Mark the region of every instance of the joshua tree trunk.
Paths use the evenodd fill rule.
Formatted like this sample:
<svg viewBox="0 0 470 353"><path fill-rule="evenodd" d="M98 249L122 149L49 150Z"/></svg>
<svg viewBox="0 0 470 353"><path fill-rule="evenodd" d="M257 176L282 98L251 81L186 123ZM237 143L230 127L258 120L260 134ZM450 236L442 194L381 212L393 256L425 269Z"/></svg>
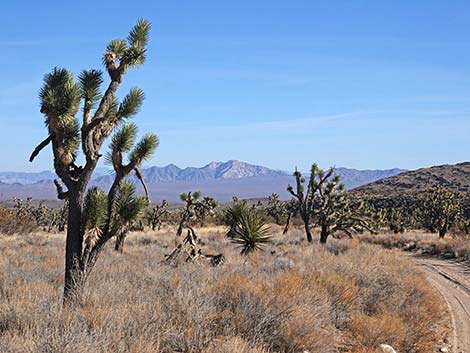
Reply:
<svg viewBox="0 0 470 353"><path fill-rule="evenodd" d="M80 263L82 252L82 248L83 236L81 224L83 196L83 193L78 190L72 189L68 191L70 196L69 200L68 221L66 243L65 266L64 297L64 301L69 301L72 299L77 299L77 296L80 297L83 281L82 270Z"/></svg>
<svg viewBox="0 0 470 353"><path fill-rule="evenodd" d="M313 238L311 232L309 221L309 218L305 216L302 217L304 224L307 240L309 243L313 242Z"/></svg>
<svg viewBox="0 0 470 353"><path fill-rule="evenodd" d="M115 250L120 252L123 253L124 242L126 234L123 232L122 232L117 235L115 245Z"/></svg>
<svg viewBox="0 0 470 353"><path fill-rule="evenodd" d="M329 227L326 225L322 225L322 227L320 237L320 243L322 244L326 244L329 234Z"/></svg>
<svg viewBox="0 0 470 353"><path fill-rule="evenodd" d="M439 229L439 238L442 239L444 238L447 232L447 231L446 227L443 227Z"/></svg>

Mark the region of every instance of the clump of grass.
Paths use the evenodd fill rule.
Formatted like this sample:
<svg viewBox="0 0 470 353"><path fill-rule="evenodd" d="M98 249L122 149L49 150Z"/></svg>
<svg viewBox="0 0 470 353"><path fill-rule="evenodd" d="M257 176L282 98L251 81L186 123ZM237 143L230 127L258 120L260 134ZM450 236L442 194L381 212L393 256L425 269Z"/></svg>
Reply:
<svg viewBox="0 0 470 353"><path fill-rule="evenodd" d="M63 236L38 234L36 238L43 239L45 246L31 246L23 236L0 237L0 297L0 352L62 352L66 353L99 352L189 352L222 353L323 352L374 352L380 343L390 344L400 352L429 353L440 337L443 311L437 296L423 279L418 269L398 251L391 251L353 241L347 246L341 243L341 251L332 251L320 246L301 246L300 240L284 238L266 246L269 251L253 253L249 258L243 258L224 236L224 228L213 227L201 231L206 247L223 251L228 261L222 267L213 268L200 263L183 264L175 268L161 261L172 246L174 230L159 234L153 242L139 241L145 233L129 234L128 250L124 257L108 249L89 280L81 307L70 310L61 307Z"/></svg>

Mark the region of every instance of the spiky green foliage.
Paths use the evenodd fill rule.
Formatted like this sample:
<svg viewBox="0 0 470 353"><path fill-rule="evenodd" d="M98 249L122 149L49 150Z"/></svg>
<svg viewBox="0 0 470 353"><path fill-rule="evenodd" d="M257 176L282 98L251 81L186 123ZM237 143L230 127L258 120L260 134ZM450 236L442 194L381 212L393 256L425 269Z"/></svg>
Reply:
<svg viewBox="0 0 470 353"><path fill-rule="evenodd" d="M129 92L124 98L122 102L119 107L118 112L119 117L124 118L130 118L138 113L142 105L145 98L145 95L142 89L138 88L132 88Z"/></svg>
<svg viewBox="0 0 470 353"><path fill-rule="evenodd" d="M64 150L67 153L73 154L75 156L80 145L80 129L78 121L75 117L65 117L61 119L60 126L60 130L57 134L57 138L60 145Z"/></svg>
<svg viewBox="0 0 470 353"><path fill-rule="evenodd" d="M253 209L251 209L242 215L241 216L233 230L232 242L241 247L241 254L246 255L254 251L263 250L266 245L272 242L272 236L270 232L270 228L266 223L266 219Z"/></svg>
<svg viewBox="0 0 470 353"><path fill-rule="evenodd" d="M73 74L65 69L56 67L48 74L44 78L44 83L39 93L41 104L41 112L46 115L46 124L49 125L51 118L58 118L59 120L66 117L73 117L78 112L81 95L79 86L75 81Z"/></svg>
<svg viewBox="0 0 470 353"><path fill-rule="evenodd" d="M87 193L85 200L83 212L84 226L88 234L87 235L86 242L94 243L102 234L106 223L107 217L107 206L108 200L107 196L104 191L101 190L96 187L92 187Z"/></svg>
<svg viewBox="0 0 470 353"><path fill-rule="evenodd" d="M112 228L117 235L116 237L115 250L122 252L125 239L132 226L144 216L146 207L148 206L148 199L143 196L135 196L135 186L129 182L123 182L119 187L113 207L112 224Z"/></svg>
<svg viewBox="0 0 470 353"><path fill-rule="evenodd" d="M113 210L113 225L119 227L120 229L125 228L130 228L131 225L144 215L145 209L148 204L148 202L146 198L142 196L135 196L135 186L129 182L123 182L119 187Z"/></svg>
<svg viewBox="0 0 470 353"><path fill-rule="evenodd" d="M114 39L109 43L106 49L107 52L111 52L115 54L118 59L121 59L122 57L125 53L128 48L127 45L126 40L122 39Z"/></svg>
<svg viewBox="0 0 470 353"><path fill-rule="evenodd" d="M137 125L133 123L129 123L122 126L121 129L116 132L113 136L111 142L110 147L113 152L121 152L119 153L127 152L131 149L135 141L137 133Z"/></svg>
<svg viewBox="0 0 470 353"><path fill-rule="evenodd" d="M101 98L101 94L100 87L103 82L102 71L92 69L94 70L83 70L79 77L78 76L80 86L81 96L84 101L84 109L90 109L94 108L96 104Z"/></svg>
<svg viewBox="0 0 470 353"><path fill-rule="evenodd" d="M419 217L424 228L431 232L438 232L440 238L443 238L449 230L457 221L461 213L461 205L463 197L460 193L447 189L444 187L438 187L424 192L420 198Z"/></svg>
<svg viewBox="0 0 470 353"><path fill-rule="evenodd" d="M229 238L233 238L236 226L239 224L243 216L244 216L250 212L250 207L246 200L240 200L234 196L231 206L226 207L220 212L219 219L220 223L228 228L226 235Z"/></svg>
<svg viewBox="0 0 470 353"><path fill-rule="evenodd" d="M130 47L145 48L148 43L148 36L151 28L151 24L147 20L143 19L139 19L136 24L131 30L127 38Z"/></svg>
<svg viewBox="0 0 470 353"><path fill-rule="evenodd" d="M129 159L132 163L139 164L146 160L150 159L153 155L154 151L159 145L159 141L158 137L154 134L146 134L137 144L131 152L130 151Z"/></svg>
<svg viewBox="0 0 470 353"><path fill-rule="evenodd" d="M150 22L144 19L140 19L130 31L127 37L127 42L123 39L115 39L110 42L107 47L107 53L112 53L114 58L118 59L121 66L125 70L126 66L135 67L143 64L146 58L146 47L148 43L151 26ZM108 70L114 66L111 59L105 55L104 62Z"/></svg>

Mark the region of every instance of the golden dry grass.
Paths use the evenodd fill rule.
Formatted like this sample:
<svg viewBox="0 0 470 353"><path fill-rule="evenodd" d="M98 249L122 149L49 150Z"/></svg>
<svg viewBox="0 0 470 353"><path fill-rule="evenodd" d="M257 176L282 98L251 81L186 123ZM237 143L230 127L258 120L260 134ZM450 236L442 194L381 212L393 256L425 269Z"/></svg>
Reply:
<svg viewBox="0 0 470 353"><path fill-rule="evenodd" d="M63 253L63 236L39 234L0 236L0 352L133 352L137 353L156 352L256 353L281 352L377 352L378 344L389 343L399 352L431 352L442 333L443 309L438 299L415 266L399 252L357 242L333 241L327 247L309 246L304 242L302 231L294 230L286 237L276 235L276 242L264 252L244 257L225 239L221 228L211 227L199 231L206 250L212 253L223 252L228 260L222 267L214 268L205 263L183 263L176 267L161 262L174 245L174 230L168 228L156 233L134 233L130 235L122 255L108 248L99 261L86 288L83 306L72 310L61 308Z"/></svg>
<svg viewBox="0 0 470 353"><path fill-rule="evenodd" d="M387 248L398 248L410 251L418 251L426 254L451 258L459 259L470 262L470 236L462 235L453 237L449 235L442 239L438 238L437 234L432 234L415 231L402 234L388 234L368 235L360 238L368 242L381 245Z"/></svg>

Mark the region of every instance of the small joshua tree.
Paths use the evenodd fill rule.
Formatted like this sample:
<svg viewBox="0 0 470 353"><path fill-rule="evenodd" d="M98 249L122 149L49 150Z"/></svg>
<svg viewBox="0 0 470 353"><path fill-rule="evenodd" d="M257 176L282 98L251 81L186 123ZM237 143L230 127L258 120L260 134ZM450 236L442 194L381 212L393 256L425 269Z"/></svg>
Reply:
<svg viewBox="0 0 470 353"><path fill-rule="evenodd" d="M215 212L215 210L218 206L218 203L214 198L210 197L204 197L199 203L198 201L195 207L195 215L199 222L201 227L204 227L206 219L209 217L213 216Z"/></svg>
<svg viewBox="0 0 470 353"><path fill-rule="evenodd" d="M293 175L296 180L296 186L295 190L291 185L288 185L287 190L293 197L295 208L300 215L304 224L306 235L308 243L313 242L312 234L310 229L311 225L312 216L314 212L315 205L315 195L332 176L335 170L332 168L326 173L315 164L313 164L311 169L310 178L305 190L305 179L302 175L301 172L296 169ZM289 221L285 228L285 233L289 226ZM290 216L288 220L290 221Z"/></svg>
<svg viewBox="0 0 470 353"><path fill-rule="evenodd" d="M439 238L443 238L449 230L457 221L461 213L461 209L462 195L458 192L453 191L439 186L439 187L426 191L422 196L420 202L420 206L418 211L423 227L430 232L438 232Z"/></svg>
<svg viewBox="0 0 470 353"><path fill-rule="evenodd" d="M390 230L394 232L396 234L400 233L404 233L405 229L403 210L399 208L391 208L387 213L389 226Z"/></svg>
<svg viewBox="0 0 470 353"><path fill-rule="evenodd" d="M180 197L181 201L185 202L185 206L183 208L181 212L181 217L177 232L177 236L181 236L184 228L188 229L193 233L195 232L191 226L190 221L196 217L196 206L198 205L199 201L198 201L201 195L201 191L194 191L196 192L182 193L181 192Z"/></svg>
<svg viewBox="0 0 470 353"><path fill-rule="evenodd" d="M284 202L279 199L279 194L274 193L269 196L268 203L265 209L265 211L268 215L272 217L277 225L281 225L285 224L289 214L288 207L288 203Z"/></svg>
<svg viewBox="0 0 470 353"><path fill-rule="evenodd" d="M121 230L116 225L116 215L115 210L121 184L125 177L134 171L146 189L139 167L143 161L150 158L158 144L158 138L152 134L145 135L141 141L135 144L136 126L124 122L138 113L144 98L143 90L132 88L120 103L116 98L116 93L128 69L144 64L150 28L150 23L145 20L139 20L129 33L126 39L115 39L110 42L103 57L103 63L109 77L109 83L103 94L100 87L104 81L103 74L100 70L83 70L76 81L71 72L61 68L54 68L44 79L44 84L40 92L41 112L45 117L45 122L48 132L47 138L38 145L30 157L31 162L47 145L52 144L54 168L63 185L57 179L55 183L59 199L68 200L67 234L66 238L64 298L66 302L80 294L87 277L106 243ZM118 127L122 128L112 137L111 152L108 157L115 171L115 179L107 195L96 189L90 189L87 196L88 184L101 156L101 147L106 140ZM89 219L94 212L85 204L85 199L95 202L100 211L94 220ZM84 165L80 166L77 159L80 148L85 158ZM81 122L76 116L82 106ZM128 162L124 162L124 155L128 151Z"/></svg>
<svg viewBox="0 0 470 353"><path fill-rule="evenodd" d="M156 229L160 230L163 220L164 217L169 214L168 206L168 202L164 199L160 205L156 205L147 210L146 215L146 219L149 226L151 227L152 231L155 231Z"/></svg>
<svg viewBox="0 0 470 353"><path fill-rule="evenodd" d="M225 261L223 254L209 255L211 254L203 254L202 250L199 246L200 240L191 224L191 221L196 219L196 209L202 207L199 199L201 195L201 191L194 191L196 192L181 193L180 198L185 204L182 209L181 213L181 217L176 236L180 237L185 229L187 230L187 234L183 240L178 244L170 254L166 256L166 261L170 262L175 260L182 254L186 254L186 262L198 260L200 258L209 258L212 265L217 266L221 264Z"/></svg>

